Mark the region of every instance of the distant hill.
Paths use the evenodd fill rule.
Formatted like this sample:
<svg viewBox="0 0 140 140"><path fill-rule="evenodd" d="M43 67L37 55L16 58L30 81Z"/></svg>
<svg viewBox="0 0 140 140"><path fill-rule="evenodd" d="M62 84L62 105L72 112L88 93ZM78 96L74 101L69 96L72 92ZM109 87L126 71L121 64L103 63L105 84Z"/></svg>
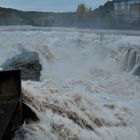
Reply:
<svg viewBox="0 0 140 140"><path fill-rule="evenodd" d="M49 26L66 27L70 27L89 28L97 28L95 27L103 28L105 25L100 24L103 23L99 20L103 19L102 20L106 18L104 15L104 17L96 12L95 12L96 14L95 15L93 10L89 13L84 14L86 15L80 16L75 12L58 13L48 12L36 12L32 11L28 12L22 11L17 10L8 8L0 8L0 25L23 25L42 26ZM110 24L106 22L106 25L108 24L109 27L110 25ZM107 22L107 19L106 20Z"/></svg>
<svg viewBox="0 0 140 140"><path fill-rule="evenodd" d="M0 7L0 25L33 25L33 22L35 17L38 12L26 12L13 9L9 8L4 8Z"/></svg>

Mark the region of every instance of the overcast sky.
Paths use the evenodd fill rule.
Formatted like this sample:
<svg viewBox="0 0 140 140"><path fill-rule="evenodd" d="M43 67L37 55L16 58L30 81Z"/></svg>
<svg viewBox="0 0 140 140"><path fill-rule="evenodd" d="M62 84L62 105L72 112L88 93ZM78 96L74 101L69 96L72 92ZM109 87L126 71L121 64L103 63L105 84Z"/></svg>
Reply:
<svg viewBox="0 0 140 140"><path fill-rule="evenodd" d="M84 4L88 7L91 7L93 9L97 8L99 5L103 4L108 0L0 0L0 7L4 7L13 8L21 10L39 11L52 11L59 12L70 11L74 11L76 9L77 5L81 3L86 3Z"/></svg>

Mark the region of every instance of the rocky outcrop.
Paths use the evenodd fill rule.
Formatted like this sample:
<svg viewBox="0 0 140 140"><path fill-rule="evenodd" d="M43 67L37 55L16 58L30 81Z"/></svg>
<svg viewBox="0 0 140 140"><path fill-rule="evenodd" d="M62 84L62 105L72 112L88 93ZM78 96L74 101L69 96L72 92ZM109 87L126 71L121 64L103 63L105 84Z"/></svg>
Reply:
<svg viewBox="0 0 140 140"><path fill-rule="evenodd" d="M40 63L39 57L38 53L34 52L23 52L17 55L12 58L8 59L1 67L5 70L7 70L20 69L21 71L21 78L24 80L28 80L39 81L40 79L40 78L42 67Z"/></svg>

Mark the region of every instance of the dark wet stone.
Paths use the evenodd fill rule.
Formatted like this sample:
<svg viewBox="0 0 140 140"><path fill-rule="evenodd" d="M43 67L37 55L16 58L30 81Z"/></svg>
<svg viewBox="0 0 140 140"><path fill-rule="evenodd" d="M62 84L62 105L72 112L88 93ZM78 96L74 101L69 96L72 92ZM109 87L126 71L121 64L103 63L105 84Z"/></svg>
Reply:
<svg viewBox="0 0 140 140"><path fill-rule="evenodd" d="M7 70L20 69L21 71L21 78L24 80L28 80L39 81L40 79L40 78L42 67L40 63L40 61L38 53L34 52L23 52L15 56L14 57L7 60L6 60L1 67L5 70Z"/></svg>

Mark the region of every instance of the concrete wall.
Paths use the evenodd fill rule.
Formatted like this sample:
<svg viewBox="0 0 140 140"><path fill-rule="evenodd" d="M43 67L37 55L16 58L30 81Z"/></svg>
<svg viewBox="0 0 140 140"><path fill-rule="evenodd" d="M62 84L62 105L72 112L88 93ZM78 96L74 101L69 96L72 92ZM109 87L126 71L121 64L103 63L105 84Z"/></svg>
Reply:
<svg viewBox="0 0 140 140"><path fill-rule="evenodd" d="M22 118L22 114L21 97L21 86L20 71L18 70L15 70L11 71L0 71L0 140L5 140L10 138L7 137L10 137L12 131L16 130L21 124Z"/></svg>

